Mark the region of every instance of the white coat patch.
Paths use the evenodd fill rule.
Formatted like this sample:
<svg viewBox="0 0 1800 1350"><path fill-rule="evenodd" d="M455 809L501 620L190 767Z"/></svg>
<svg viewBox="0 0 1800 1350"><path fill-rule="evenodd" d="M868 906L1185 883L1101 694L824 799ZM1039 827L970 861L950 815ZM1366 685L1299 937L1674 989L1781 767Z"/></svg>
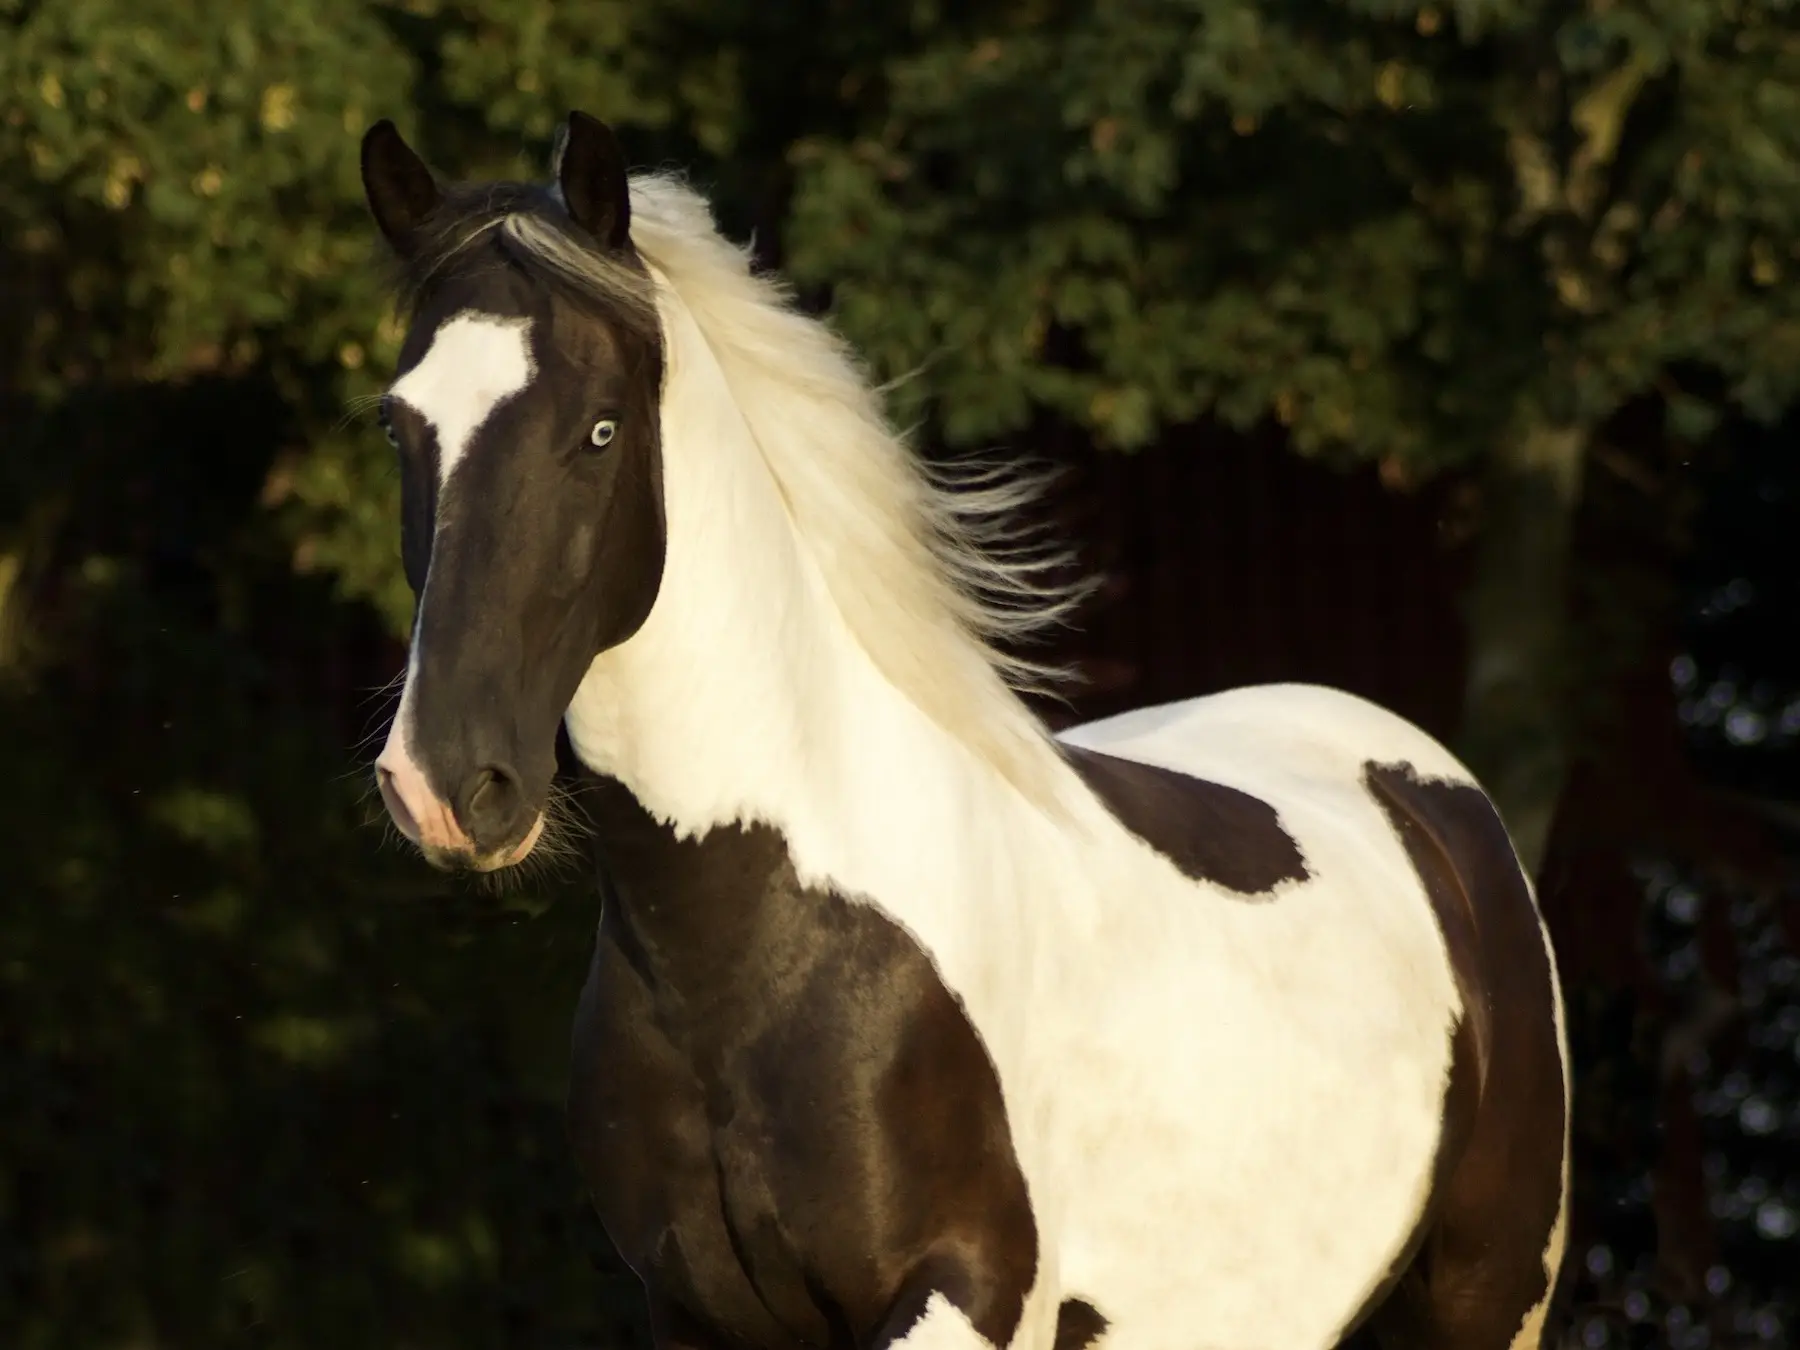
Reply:
<svg viewBox="0 0 1800 1350"><path fill-rule="evenodd" d="M423 358L391 387L391 395L413 410L433 428L438 440L438 482L441 490L482 426L499 406L525 388L536 373L530 350L530 320L470 312L457 315L440 326Z"/></svg>

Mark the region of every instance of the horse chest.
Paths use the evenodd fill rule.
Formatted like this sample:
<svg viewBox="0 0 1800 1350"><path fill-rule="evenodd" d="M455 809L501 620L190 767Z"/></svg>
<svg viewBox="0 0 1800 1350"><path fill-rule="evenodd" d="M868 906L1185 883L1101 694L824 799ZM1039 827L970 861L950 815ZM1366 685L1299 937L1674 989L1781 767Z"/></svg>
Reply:
<svg viewBox="0 0 1800 1350"><path fill-rule="evenodd" d="M862 1345L880 1337L919 1270L957 1265L992 1344L1008 1342L1036 1273L1037 1233L993 1066L973 1026L910 937L873 909L797 885L781 851L723 858L686 857L687 869L650 868L629 847L613 869L619 903L609 906L576 1021L569 1105L575 1152L609 1233L658 1302L717 1332L758 1345ZM696 924L697 876L737 875L730 920ZM670 846L680 851L743 850L762 832L733 830Z"/></svg>

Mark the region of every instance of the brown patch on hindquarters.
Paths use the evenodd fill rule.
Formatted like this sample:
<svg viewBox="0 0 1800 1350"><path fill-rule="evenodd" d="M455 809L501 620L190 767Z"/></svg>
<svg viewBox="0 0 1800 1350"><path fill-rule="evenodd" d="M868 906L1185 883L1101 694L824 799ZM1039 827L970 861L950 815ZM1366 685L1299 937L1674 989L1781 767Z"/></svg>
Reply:
<svg viewBox="0 0 1800 1350"><path fill-rule="evenodd" d="M1264 897L1286 882L1305 881L1310 877L1298 844L1285 829L1274 806L1240 790L1163 768L1074 746L1064 746L1070 762L1122 826L1167 859L1189 880L1202 881L1248 896Z"/></svg>
<svg viewBox="0 0 1800 1350"><path fill-rule="evenodd" d="M1393 1281L1391 1297L1370 1318L1383 1346L1446 1350L1508 1350L1530 1312L1552 1291L1543 1258L1562 1209L1567 1102L1561 1048L1555 1022L1554 972L1528 884L1497 812L1485 794L1472 784L1424 781L1408 764L1365 766L1364 784L1387 815L1414 866L1441 928L1465 1012L1458 1027L1435 1188L1412 1244L1416 1254Z"/></svg>

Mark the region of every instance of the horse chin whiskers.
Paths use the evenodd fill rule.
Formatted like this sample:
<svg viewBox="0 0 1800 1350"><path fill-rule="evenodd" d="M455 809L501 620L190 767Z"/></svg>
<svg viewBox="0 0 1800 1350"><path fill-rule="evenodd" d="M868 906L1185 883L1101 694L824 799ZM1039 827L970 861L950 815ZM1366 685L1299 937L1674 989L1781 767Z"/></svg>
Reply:
<svg viewBox="0 0 1800 1350"><path fill-rule="evenodd" d="M520 856L524 841L480 854L436 848L419 849L432 866L447 873L470 879L491 895L507 895L544 881L567 877L587 854L582 845L587 833L582 816L571 804L568 792L554 787L527 838L532 846Z"/></svg>
<svg viewBox="0 0 1800 1350"><path fill-rule="evenodd" d="M428 845L415 845L423 858L435 869L453 875L475 874L493 870L481 866L481 860L471 853Z"/></svg>
<svg viewBox="0 0 1800 1350"><path fill-rule="evenodd" d="M570 876L587 856L585 845L588 829L585 819L573 805L569 791L553 784L547 801L540 814L536 842L530 851L511 865L483 874L484 884L503 890Z"/></svg>
<svg viewBox="0 0 1800 1350"><path fill-rule="evenodd" d="M515 844L505 848L478 853L427 845L419 846L419 851L429 864L440 871L454 875L483 877L500 876L516 871L528 858L513 859L519 845Z"/></svg>

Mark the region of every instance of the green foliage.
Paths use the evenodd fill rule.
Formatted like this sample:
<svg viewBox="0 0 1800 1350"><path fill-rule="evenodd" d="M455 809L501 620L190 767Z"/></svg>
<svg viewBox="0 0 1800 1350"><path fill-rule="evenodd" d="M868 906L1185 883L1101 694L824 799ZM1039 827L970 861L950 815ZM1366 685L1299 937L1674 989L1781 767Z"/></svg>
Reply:
<svg viewBox="0 0 1800 1350"><path fill-rule="evenodd" d="M327 458L351 447L318 436L340 416L351 377L370 351L391 360L394 334L381 330L381 300L368 265L372 254L358 200L355 137L378 112L403 106L414 80L414 60L373 7L353 0L309 6L259 2L234 6L228 15L165 1L73 0L31 7L8 23L0 54L0 225L7 243L3 269L25 301L5 357L15 386L76 405L91 388L257 374L281 381L289 420L295 445ZM382 566L344 569L349 588L393 602L393 548L378 531L361 546L383 550Z"/></svg>
<svg viewBox="0 0 1800 1350"><path fill-rule="evenodd" d="M367 327L371 302L360 269L369 251L356 210L356 157L345 152L375 109L403 100L411 81L410 61L369 6L349 0L306 8L274 3L238 5L225 17L169 1L72 0L34 7L0 49L0 154L8 166L5 206L21 264L67 287L72 306L37 310L21 356L31 385L59 392L95 377L159 379L254 363L267 343L277 361L309 363L335 360L345 333Z"/></svg>
<svg viewBox="0 0 1800 1350"><path fill-rule="evenodd" d="M1044 406L1127 446L1206 411L1242 426L1275 415L1300 449L1396 459L1424 470L1483 452L1526 406L1590 428L1688 363L1720 374L1740 405L1770 416L1793 395L1796 290L1782 285L1800 212L1800 122L1785 111L1800 87L1800 37L1787 4L1696 0L1647 6L1295 4L1194 0L1190 3L993 7L974 24L943 19L884 64L888 106L855 134L803 141L789 259L800 277L832 286L838 315L886 376L921 367L953 439L1003 436ZM1685 432L1702 429L1696 393L1670 390L1671 419Z"/></svg>
<svg viewBox="0 0 1800 1350"><path fill-rule="evenodd" d="M0 57L0 211L25 312L6 358L19 385L60 397L96 379L182 379L204 371L275 370L297 425L270 492L299 557L404 625L408 605L380 522L392 519L393 485L379 441L342 411L377 387L399 336L382 311L356 181L354 139L375 115L399 115L443 165L468 173L531 172L562 109L579 105L619 123L642 161L686 163L715 187L731 224L779 234L793 275L822 294L884 379L920 373L900 394L955 442L1013 436L1046 410L1126 447L1206 412L1243 426L1274 416L1303 451L1383 458L1422 471L1479 454L1526 408L1591 428L1633 397L1661 390L1677 432L1700 435L1718 413L1714 373L1733 402L1765 415L1786 404L1800 359L1791 241L1800 222L1800 52L1790 8L1773 0L1668 0L1655 6L1225 0L1077 6L1022 0L968 6L799 4L751 11L697 1L335 1L303 8L252 0L223 21L168 1L71 0L14 9Z"/></svg>

